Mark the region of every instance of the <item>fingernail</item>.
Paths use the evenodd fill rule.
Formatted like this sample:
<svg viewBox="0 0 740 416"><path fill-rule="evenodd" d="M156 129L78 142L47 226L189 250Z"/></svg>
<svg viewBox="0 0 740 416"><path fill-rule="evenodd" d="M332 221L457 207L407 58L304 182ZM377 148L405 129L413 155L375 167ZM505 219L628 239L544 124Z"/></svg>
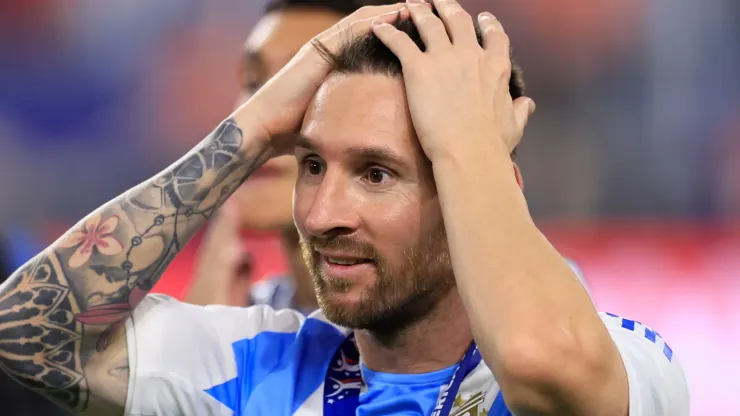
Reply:
<svg viewBox="0 0 740 416"><path fill-rule="evenodd" d="M536 108L536 105L534 101L530 99L528 103L529 110L529 114L531 115L535 112Z"/></svg>
<svg viewBox="0 0 740 416"><path fill-rule="evenodd" d="M491 13L487 12L484 12L479 15L479 21L483 21L491 19L494 19L494 17Z"/></svg>
<svg viewBox="0 0 740 416"><path fill-rule="evenodd" d="M373 27L378 27L388 23L382 21L384 20L377 19L373 21L372 24Z"/></svg>

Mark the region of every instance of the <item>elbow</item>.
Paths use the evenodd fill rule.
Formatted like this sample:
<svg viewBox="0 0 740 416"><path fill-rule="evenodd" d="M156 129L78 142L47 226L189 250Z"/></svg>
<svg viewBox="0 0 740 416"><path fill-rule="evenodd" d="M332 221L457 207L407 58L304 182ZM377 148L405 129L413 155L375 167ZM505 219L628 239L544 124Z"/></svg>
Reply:
<svg viewBox="0 0 740 416"><path fill-rule="evenodd" d="M507 406L514 414L531 415L582 414L577 409L581 408L591 399L597 399L614 380L614 353L620 367L622 366L620 358L613 343L607 338L608 345L601 346L597 344L586 345L571 339L558 339L543 341L544 337L530 337L510 344L499 354L499 370L496 376Z"/></svg>

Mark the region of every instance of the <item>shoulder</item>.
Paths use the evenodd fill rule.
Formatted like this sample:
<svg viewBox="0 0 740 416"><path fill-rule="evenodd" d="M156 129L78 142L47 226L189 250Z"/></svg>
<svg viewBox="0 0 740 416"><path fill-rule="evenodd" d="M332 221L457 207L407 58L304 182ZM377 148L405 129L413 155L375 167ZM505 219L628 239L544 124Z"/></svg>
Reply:
<svg viewBox="0 0 740 416"><path fill-rule="evenodd" d="M283 368L279 375L298 374L336 345L342 333L317 313L308 318L293 309L276 310L269 306L256 306L245 308L218 306L202 307L183 303L164 295L150 295L136 308L133 318L126 323L126 333L130 371L128 409L133 412L163 414L215 414L226 409L234 409L240 401L248 400L257 386L268 385L272 388L290 390L288 380L271 375L277 367ZM281 381L282 385L266 383L268 379Z"/></svg>
<svg viewBox="0 0 740 416"><path fill-rule="evenodd" d="M664 338L655 330L640 322L608 313L599 313L619 351L628 377L630 398L630 414L663 416L674 415L689 415L689 395L687 381L682 367L675 353Z"/></svg>
<svg viewBox="0 0 740 416"><path fill-rule="evenodd" d="M303 315L296 311L288 309L276 310L266 305L259 305L245 308L214 305L205 307L184 303L165 295L148 295L135 310L131 322L136 331L154 329L162 335L184 335L188 337L196 337L204 333L219 334L219 338L231 338L238 339L252 337L262 331L281 332L296 332L302 325L305 319Z"/></svg>
<svg viewBox="0 0 740 416"><path fill-rule="evenodd" d="M674 361L674 354L672 349L659 333L641 322L622 317L613 313L600 312L599 315L615 341L617 341L630 349L643 350L656 358L669 363Z"/></svg>
<svg viewBox="0 0 740 416"><path fill-rule="evenodd" d="M246 308L219 306L204 307L183 303L164 295L150 295L135 309L133 317L126 324L126 340L131 370L136 377L171 375L176 374L200 388L206 388L228 379L238 363L234 350L256 343L260 344L283 345L291 343L306 319L297 312L289 310L277 311L268 306L257 306ZM260 359L257 355L270 351L262 349L250 353L250 360ZM219 369L228 371L218 374Z"/></svg>

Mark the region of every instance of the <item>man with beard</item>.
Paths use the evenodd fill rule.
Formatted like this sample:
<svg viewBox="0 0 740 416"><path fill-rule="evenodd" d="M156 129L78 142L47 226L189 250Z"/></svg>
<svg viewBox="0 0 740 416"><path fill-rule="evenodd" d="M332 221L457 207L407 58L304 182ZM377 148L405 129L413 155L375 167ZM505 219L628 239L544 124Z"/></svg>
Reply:
<svg viewBox="0 0 740 416"><path fill-rule="evenodd" d="M301 256L298 234L292 218L292 197L297 175L297 166L293 155L272 159L251 175L209 225L209 229L202 240L198 234L176 259L152 291L183 298L187 302L200 305L217 304L239 306L266 304L278 309L289 308L309 314L318 308L310 276ZM245 101L284 66L297 50L314 36L364 5L393 3L386 0L274 0L267 3L265 13L245 42L238 70L238 77L241 88L239 102ZM284 254L289 273L275 273L283 268L283 257L279 254ZM271 233L279 232L280 252ZM583 282L582 274L575 264L568 262ZM199 245L197 258L194 254L195 245Z"/></svg>
<svg viewBox="0 0 740 416"><path fill-rule="evenodd" d="M287 307L299 310L307 314L314 311L317 306L310 277L302 260L297 235L292 216L292 195L297 173L296 163L292 154L271 159L250 177L230 199L229 204L210 222L207 233L195 237L173 262L153 290L199 305L220 304L238 306L267 304L278 309ZM392 4L387 0L269 0L265 6L264 13L245 41L237 70L239 85L238 105L247 100L288 62L300 47L317 35L364 5Z"/></svg>
<svg viewBox="0 0 740 416"><path fill-rule="evenodd" d="M688 396L682 369L664 340L645 325L611 315L599 315L570 268L533 225L521 191L521 175L510 159L534 106L521 92L520 75L510 66L508 37L490 13L478 16L482 35L478 37L470 16L453 0L435 1L439 18L423 3L362 9L306 45L284 69L179 162L91 214L32 262L20 269L0 291L6 321L17 330L0 341L13 347L0 350L3 368L29 387L36 388L78 412L179 415L389 415L537 414L542 415L688 415ZM306 319L297 311L253 308L199 307L145 294L180 247L246 178L270 157L295 152L299 165L293 213L323 308Z"/></svg>

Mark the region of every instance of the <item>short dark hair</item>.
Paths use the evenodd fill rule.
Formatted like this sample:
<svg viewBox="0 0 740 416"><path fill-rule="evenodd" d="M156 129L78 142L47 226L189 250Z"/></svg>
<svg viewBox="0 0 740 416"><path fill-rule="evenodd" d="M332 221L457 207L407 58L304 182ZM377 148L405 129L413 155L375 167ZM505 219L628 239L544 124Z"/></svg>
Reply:
<svg viewBox="0 0 740 416"><path fill-rule="evenodd" d="M334 12L342 16L346 16L354 12L364 6L371 6L391 4L399 1L397 0L307 0L270 0L265 8L265 13L289 9L316 9Z"/></svg>
<svg viewBox="0 0 740 416"><path fill-rule="evenodd" d="M331 52L321 42L315 42L314 45L322 56L329 62L335 72L351 74L380 74L399 79L402 75L402 66L400 61L391 50L384 45L373 33L367 35L348 42L336 53ZM524 95L525 85L521 69L512 60L512 67L509 85L509 91L513 100ZM394 27L407 34L416 45L424 52L425 48L422 38L411 20L403 21L399 19L393 23ZM475 21L475 29L478 43L482 45L483 41L479 25ZM516 148L512 153L512 159L516 154Z"/></svg>

